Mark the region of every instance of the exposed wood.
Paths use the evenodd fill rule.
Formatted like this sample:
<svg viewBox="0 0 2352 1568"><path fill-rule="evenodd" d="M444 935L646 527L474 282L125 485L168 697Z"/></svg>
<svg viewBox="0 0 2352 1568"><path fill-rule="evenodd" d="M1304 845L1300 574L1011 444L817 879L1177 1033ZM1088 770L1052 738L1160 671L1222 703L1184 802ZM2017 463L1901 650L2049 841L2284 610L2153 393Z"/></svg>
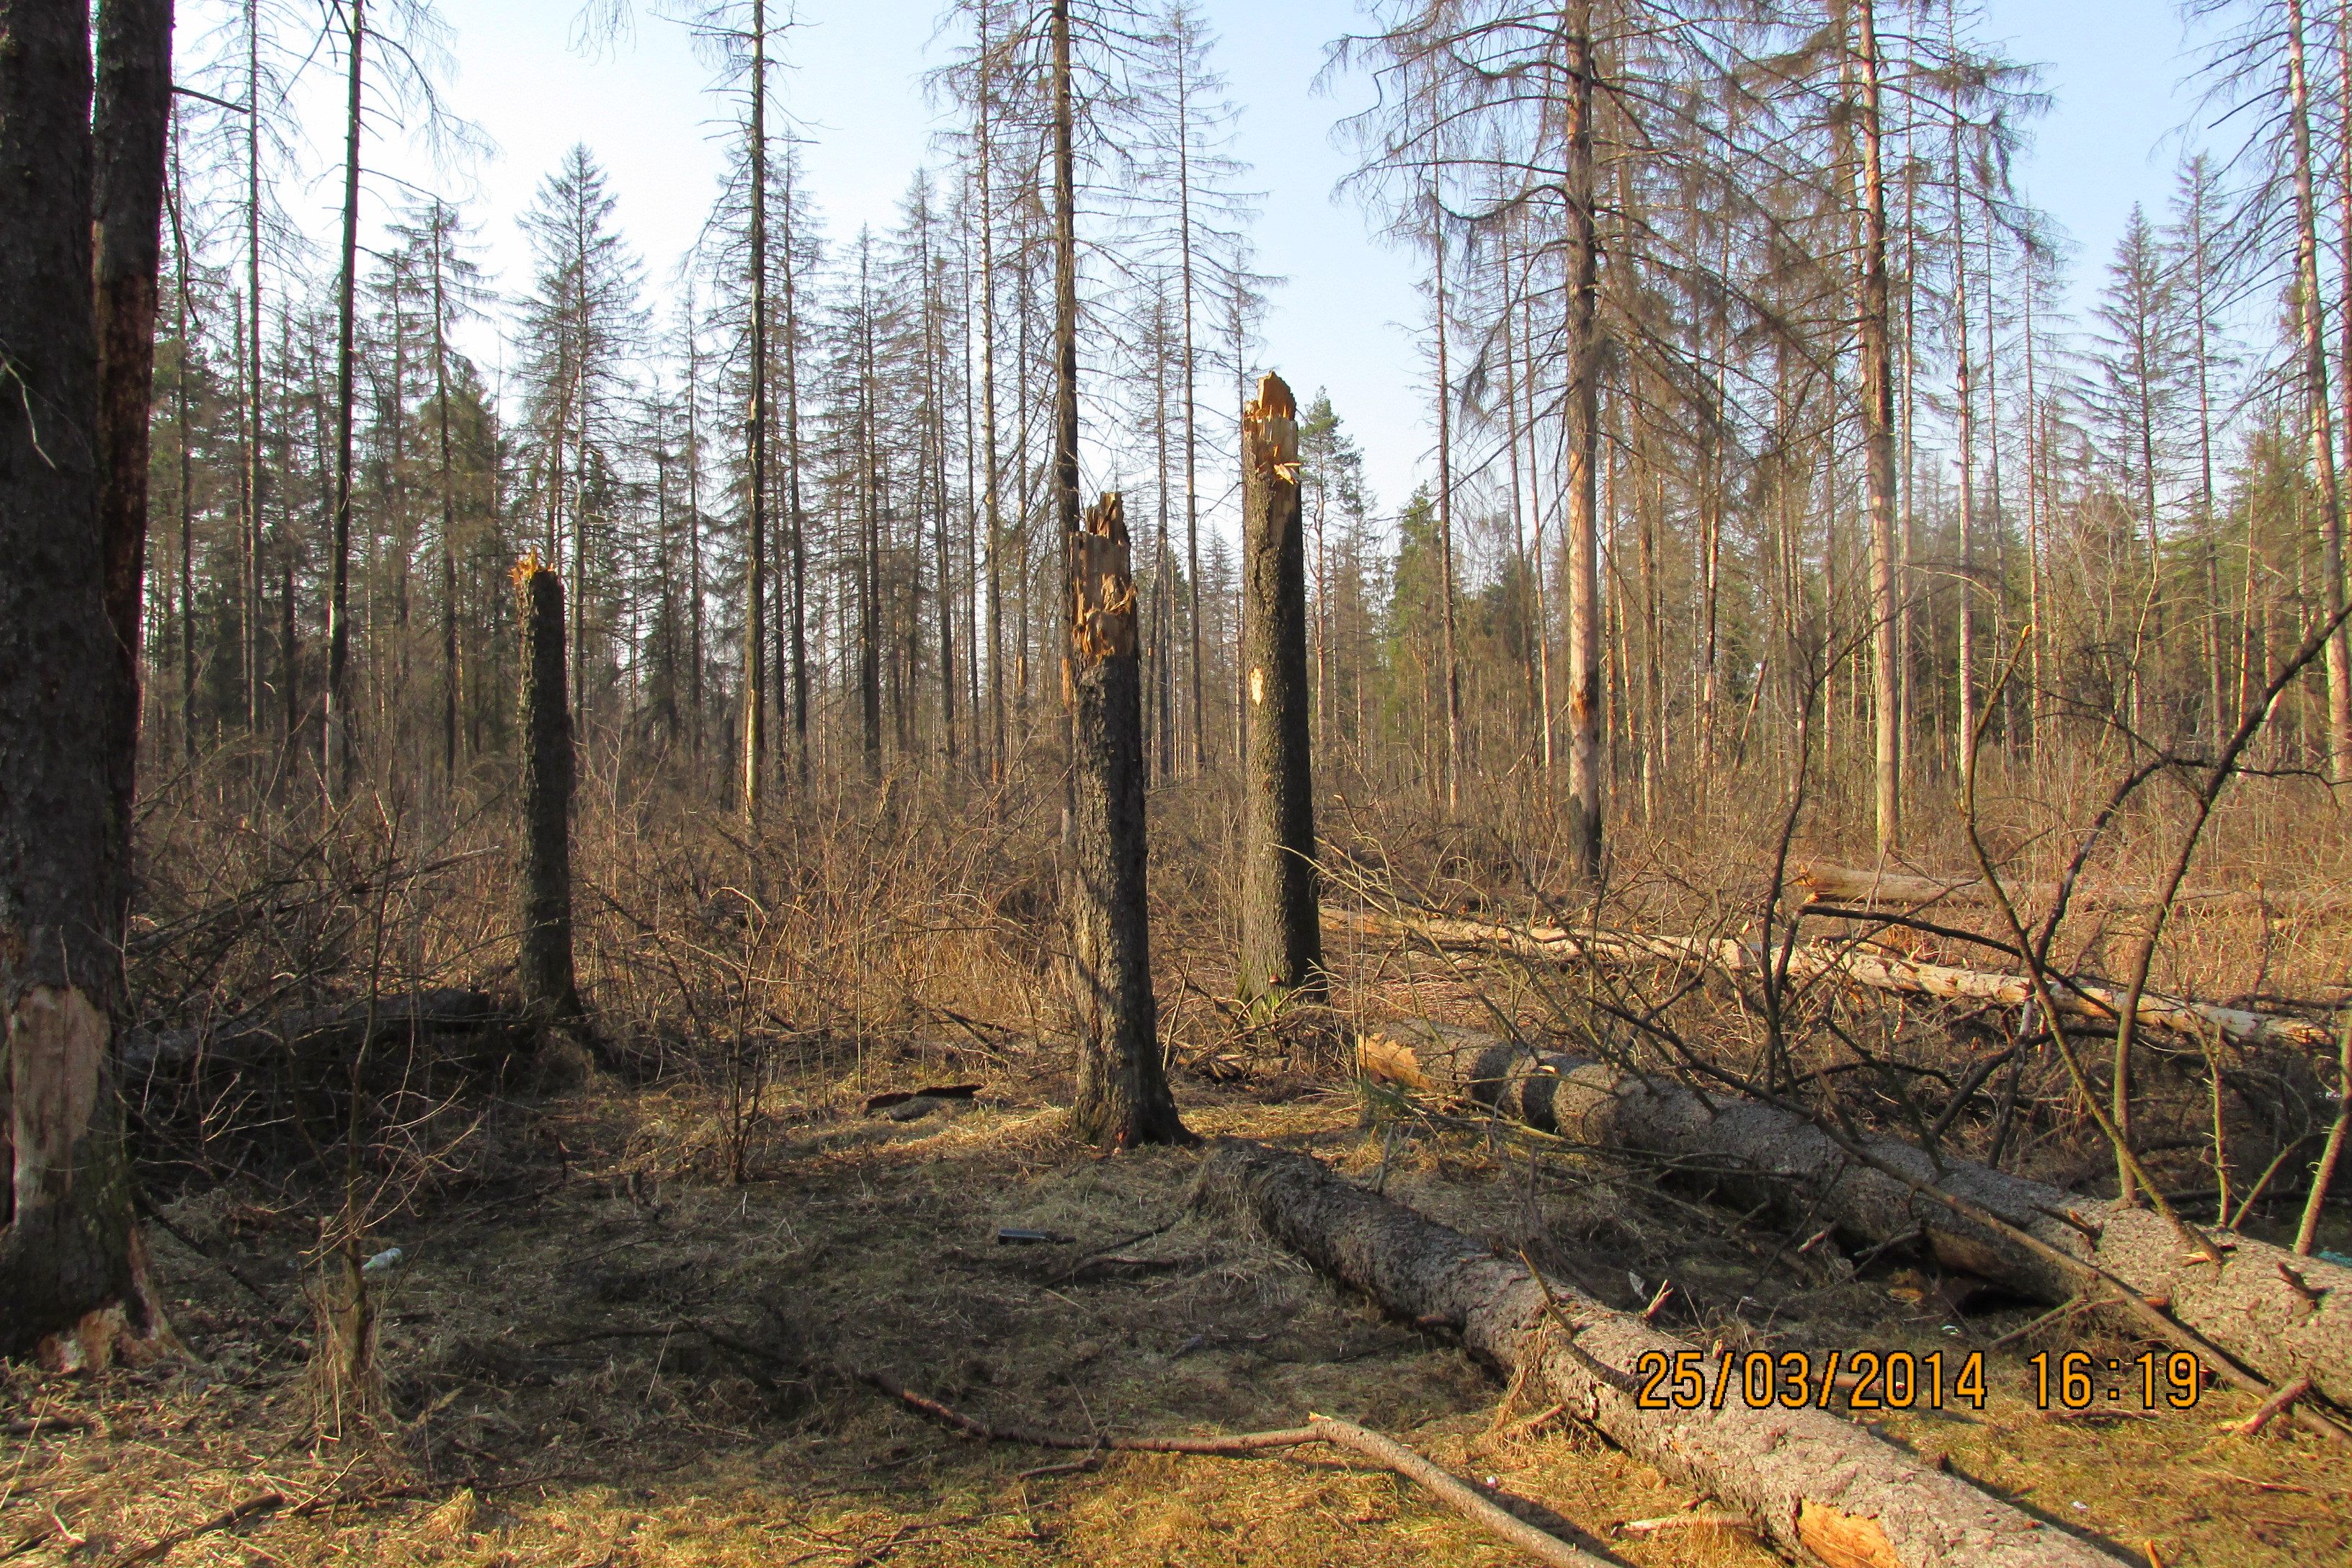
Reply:
<svg viewBox="0 0 2352 1568"><path fill-rule="evenodd" d="M1705 1490L1743 1512L1781 1551L1847 1568L2087 1568L2112 1563L2105 1554L1945 1474L1822 1408L1751 1410L1736 1398L1717 1409L1643 1409L1633 1371L1644 1352L1711 1357L1557 1282L1545 1283L1477 1242L1339 1178L1309 1157L1256 1144L1220 1140L1196 1181L1194 1202L1225 1216L1260 1226L1275 1239L1404 1319L1440 1321L1459 1331L1466 1349L1503 1374L1522 1376L1534 1395L1562 1400L1570 1412L1676 1482Z"/></svg>
<svg viewBox="0 0 2352 1568"><path fill-rule="evenodd" d="M1811 1214L1858 1246L1916 1237L1939 1262L2046 1301L2065 1302L2095 1282L2080 1271L1937 1204L1890 1174L1857 1163L1801 1116L1733 1096L1704 1095L1667 1077L1639 1074L1570 1054L1544 1054L1490 1034L1411 1019L1359 1036L1358 1062L1365 1073L1404 1087L1469 1099L1508 1119L1597 1148L1700 1160L1736 1203L1775 1205L1793 1220ZM2063 1256L2106 1271L2230 1354L2283 1382L2307 1373L2331 1400L2352 1404L2352 1270L2242 1237L2228 1245L2218 1269L2190 1247L2158 1213L2080 1198L2062 1189L1960 1160L1936 1161L1899 1139L1859 1139L1871 1156L1916 1181L1969 1200Z"/></svg>
<svg viewBox="0 0 2352 1568"><path fill-rule="evenodd" d="M1352 1423L1310 1413L1307 1426L1196 1438L1125 1437L1099 1435L1082 1436L1025 1426L985 1424L872 1372L859 1372L858 1378L925 1415L975 1438L1062 1449L1159 1452L1218 1457L1241 1457L1281 1448L1326 1444L1352 1451L1415 1482L1458 1514L1540 1561L1563 1568L1605 1568L1606 1562L1507 1512L1481 1491L1394 1439Z"/></svg>
<svg viewBox="0 0 2352 1568"><path fill-rule="evenodd" d="M1702 963L1735 975L1755 976L1764 972L1763 954L1749 943L1727 939L1698 939L1600 929L1571 931L1557 927L1519 928L1457 919L1325 910L1325 921L1362 932L1425 939L1444 947L1505 949L1528 957L1559 962ZM2033 998L2028 974L1973 970L1913 962L1848 944L1814 942L1788 949L1787 975L1795 981L1832 978L1873 989L1951 1000L2022 1006ZM2151 994L2143 994L2137 1008L2138 1025L2201 1038L2212 1031L2241 1046L2331 1044L2332 1031L2317 1021ZM2123 1002L2123 990L2089 980L2052 976L2058 1008L2070 1016L2111 1024Z"/></svg>
<svg viewBox="0 0 2352 1568"><path fill-rule="evenodd" d="M523 1021L497 1008L486 993L462 988L440 988L318 1007L252 1013L202 1026L126 1032L120 1058L125 1072L136 1076L208 1064L242 1068L295 1061L342 1061L362 1048L431 1038L444 1055L452 1042L464 1042L469 1055L489 1063L505 1059L517 1047L516 1036Z"/></svg>
<svg viewBox="0 0 2352 1568"><path fill-rule="evenodd" d="M1314 819L1306 628L1307 610L1297 407L1290 389L1278 375L1266 374L1244 414L1244 559L1247 699L1250 703L1238 990L1244 1000L1286 994L1318 1000L1326 992L1318 906L1320 882Z"/></svg>

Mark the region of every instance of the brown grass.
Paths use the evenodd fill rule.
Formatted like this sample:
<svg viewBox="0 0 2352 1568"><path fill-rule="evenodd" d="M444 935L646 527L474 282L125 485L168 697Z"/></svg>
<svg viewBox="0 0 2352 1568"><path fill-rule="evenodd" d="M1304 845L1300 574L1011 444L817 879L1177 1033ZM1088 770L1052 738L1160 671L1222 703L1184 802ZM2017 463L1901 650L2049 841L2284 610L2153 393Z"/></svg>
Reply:
<svg viewBox="0 0 2352 1568"><path fill-rule="evenodd" d="M319 1440L306 1409L307 1309L352 1108L331 1086L200 1079L142 1101L150 1173L167 1231L152 1235L159 1279L198 1361L68 1383L9 1370L5 1415L79 1415L91 1427L0 1437L0 1552L26 1563L110 1563L272 1490L285 1505L171 1545L173 1563L827 1564L1503 1563L1508 1552L1389 1475L1326 1456L1227 1460L1114 1454L1095 1469L1025 1474L1076 1457L972 1444L885 1401L846 1375L874 1366L982 1417L1087 1432L1213 1431L1292 1425L1311 1410L1362 1421L1564 1521L1628 1564L1727 1568L1770 1561L1745 1533L1701 1528L1623 1536L1613 1526L1707 1506L1637 1463L1495 1384L1454 1345L1386 1319L1262 1242L1186 1216L1191 1153L1153 1150L1099 1160L1065 1137L1068 1048L1052 976L1051 789L838 791L783 804L752 841L723 813L604 775L583 810L582 981L635 1081L523 1077L467 1087L414 1073L361 1104L368 1244L406 1252L381 1292L386 1414L373 1433ZM1192 1128L1307 1147L1444 1221L1538 1258L1607 1301L1637 1310L1663 1278L1678 1286L1662 1321L1696 1342L1782 1351L1985 1345L2033 1315L1888 1256L1868 1266L1708 1203L1705 1179L1543 1143L1501 1127L1357 1093L1339 1068L1345 1027L1397 1012L1523 1026L1638 1058L1655 1047L1594 1003L1663 1005L1676 976L1556 974L1352 941L1334 950L1334 1013L1255 1028L1231 1005L1230 795L1192 783L1154 796L1155 962L1181 1106ZM192 788L155 808L136 974L143 1013L161 1024L433 983L502 983L509 891L499 810L228 811ZM1885 1415L1882 1429L2065 1527L2169 1564L2315 1564L2352 1555L2352 1466L2281 1422L2257 1439L2219 1430L2252 1403L2226 1391L2153 1419L2054 1420L2027 1407L2022 1353L2081 1344L2126 1360L2138 1347L2075 1328L2000 1354L1986 1410ZM1538 815L1452 826L1392 804L1326 816L1360 892L1522 917L1565 898L1559 847ZM1759 912L1777 809L1723 789L1680 823L1622 834L1610 917L1684 931L1743 930ZM2271 989L2319 998L2342 979L2340 935L2319 924L2234 925L2188 924L2158 973L2209 995ZM1984 1021L1822 991L1791 1010L1793 1072L1850 1063L1836 1029L1886 1060L1951 1075L1993 1041ZM2011 1166L2096 1185L2105 1166L2053 1061L2024 1077ZM2098 782L2091 772L1995 795L2006 847L2036 876ZM1727 1066L1751 1070L1765 1034L1746 999L1707 984L1655 1015ZM2178 1185L2202 1185L2198 1072L2157 1063L2147 1124L2184 1142L2150 1158ZM2289 782L2258 787L2216 842L2217 875L2253 863L2301 806ZM1934 1081L1849 1072L1835 1080L1849 1113L1901 1131ZM961 1079L981 1094L905 1124L860 1114L866 1094ZM2113 876L2155 862L2172 808L2159 800L2116 841ZM2335 850L2264 868L2305 886L2347 874ZM2260 1147L2263 1108L2236 1097L2241 1156ZM1951 1147L1981 1152L1990 1122L1979 1110L1955 1122ZM1006 1225L1074 1236L1067 1246L997 1247ZM1965 865L1942 829L1922 834L1929 869ZM1082 1257L1148 1231L1112 1263L1072 1274Z"/></svg>

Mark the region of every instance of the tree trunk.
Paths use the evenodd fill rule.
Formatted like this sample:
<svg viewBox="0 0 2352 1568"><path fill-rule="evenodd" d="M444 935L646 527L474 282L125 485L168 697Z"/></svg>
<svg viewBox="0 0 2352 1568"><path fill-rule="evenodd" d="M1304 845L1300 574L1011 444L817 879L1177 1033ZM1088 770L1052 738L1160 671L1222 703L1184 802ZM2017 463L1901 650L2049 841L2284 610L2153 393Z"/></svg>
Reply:
<svg viewBox="0 0 2352 1568"><path fill-rule="evenodd" d="M1880 58L1874 22L1874 0L1858 0L1859 132L1863 156L1863 240L1859 283L1860 392L1864 419L1870 530L1870 594L1874 654L1875 819L1879 853L1892 854L1900 839L1900 647L1897 637L1899 607L1895 569L1896 497L1890 302L1886 252L1886 215L1881 155Z"/></svg>
<svg viewBox="0 0 2352 1568"><path fill-rule="evenodd" d="M2325 331L2325 313L2319 281L2313 140L2304 37L2305 17L2302 0L2288 0L2288 62L2297 230L2298 322L2308 433L2321 516L2322 605L2326 615L2333 617L2345 604L2344 515L2333 440ZM2338 783L2352 782L2352 647L2347 631L2340 625L2328 639L2326 651L2326 742L2331 777Z"/></svg>
<svg viewBox="0 0 2352 1568"><path fill-rule="evenodd" d="M1602 868L1604 773L1601 751L1602 608L1599 590L1599 383L1601 369L1598 241L1592 134L1592 57L1590 0L1581 0L1567 13L1570 19L1562 46L1570 86L1566 132L1570 231L1566 406L1566 489L1568 550L1568 692L1570 843L1577 872L1590 883L1597 882Z"/></svg>
<svg viewBox="0 0 2352 1568"><path fill-rule="evenodd" d="M101 312L107 349L137 359L142 348L128 340L152 322L162 119L156 116L151 170L137 170L158 63L152 16L110 6L100 28L110 57L94 158L89 10L56 0L0 0L0 332L12 394L0 402L0 1356L36 1354L55 1367L101 1360L121 1343L165 1332L145 1289L112 1061L129 854L130 747L135 743L136 684L123 689L136 645L138 553L117 531L143 517L143 490L100 465L126 459L125 431L110 439L104 423L135 408L142 452L147 382L121 358L101 359ZM126 605L114 565L127 549L133 570ZM149 262L142 296L135 263L142 232ZM126 648L114 616L127 607L133 638ZM94 192L93 163L107 172Z"/></svg>
<svg viewBox="0 0 2352 1568"><path fill-rule="evenodd" d="M1078 1018L1077 1082L1073 1122L1080 1139L1107 1148L1192 1141L1179 1118L1164 1076L1150 965L1146 865L1145 771L1134 592L1121 499L1108 493L1086 513L1083 529L1067 539L1069 630L1065 668L1074 738L1071 842L1061 896L1070 940L1069 983Z"/></svg>
<svg viewBox="0 0 2352 1568"><path fill-rule="evenodd" d="M1319 883L1314 821L1304 549L1295 399L1281 377L1268 374L1244 411L1243 547L1247 613L1243 640L1252 658L1246 682L1252 710L1238 991L1247 1001L1288 993L1319 999L1326 992L1318 909Z"/></svg>
<svg viewBox="0 0 2352 1568"><path fill-rule="evenodd" d="M347 675L350 637L348 598L355 399L355 316L360 153L362 122L364 0L351 0L346 34L347 61L346 144L343 180L335 414L337 443L334 475L328 616L328 668L324 703L322 768L325 791L330 803L341 801L349 783L352 752Z"/></svg>
<svg viewBox="0 0 2352 1568"><path fill-rule="evenodd" d="M528 556L516 569L522 626L522 664L519 726L522 752L522 899L518 979L525 1013L541 1026L572 1023L585 1014L575 984L569 826L576 766L566 680L566 629L562 577L535 559Z"/></svg>
<svg viewBox="0 0 2352 1568"><path fill-rule="evenodd" d="M749 133L750 191L751 357L747 421L748 538L744 588L743 700L740 764L740 807L746 823L758 826L766 769L766 723L765 633L767 443L769 410L767 313L765 0L752 0L751 108Z"/></svg>
<svg viewBox="0 0 2352 1568"><path fill-rule="evenodd" d="M1306 1155L1223 1140L1203 1164L1192 1194L1195 1205L1262 1227L1275 1238L1404 1320L1458 1328L1465 1349L1505 1376L1527 1378L1534 1399L1555 1401L1673 1480L1710 1493L1747 1513L1776 1547L1794 1557L1853 1568L2112 1568L2111 1557L1943 1473L1825 1408L1749 1407L1736 1388L1719 1408L1643 1408L1637 1371L1644 1355L1685 1356L1707 1384L1723 1369L1740 1381L1728 1350L1717 1359L1554 1280L1540 1284L1520 1265L1494 1256L1487 1246L1349 1184ZM1570 1332L1550 1321L1549 1296Z"/></svg>
<svg viewBox="0 0 2352 1568"><path fill-rule="evenodd" d="M100 377L98 391L99 523L105 553L105 592L117 665L108 751L115 807L129 832L140 717L143 572L147 547L151 400L159 284L161 217L171 107L172 0L104 0L98 10L93 161L95 302ZM108 929L120 929L127 906Z"/></svg>
<svg viewBox="0 0 2352 1568"><path fill-rule="evenodd" d="M1411 1088L1472 1100L1506 1118L1596 1149L1702 1160L1727 1200L1742 1207L1769 1203L1793 1225L1831 1225L1853 1245L1895 1244L1915 1235L1939 1263L2053 1303L2099 1289L2094 1278L1916 1193L1906 1182L1854 1162L1803 1117L1720 1092L1706 1098L1667 1077L1640 1075L1573 1055L1544 1054L1492 1035L1411 1020L1359 1036L1358 1062L1367 1074ZM2332 1400L2352 1398L2352 1269L2294 1256L2285 1249L2240 1237L2218 1272L2153 1210L2077 1197L2063 1189L1965 1161L1937 1159L1895 1138L1855 1139L1872 1156L1909 1177L1979 1205L2061 1254L2111 1272L2146 1298L2165 1300L2179 1321L2281 1384L2308 1374ZM2296 1268L2301 1289L2278 1271ZM2307 1290L2326 1291L2315 1306Z"/></svg>

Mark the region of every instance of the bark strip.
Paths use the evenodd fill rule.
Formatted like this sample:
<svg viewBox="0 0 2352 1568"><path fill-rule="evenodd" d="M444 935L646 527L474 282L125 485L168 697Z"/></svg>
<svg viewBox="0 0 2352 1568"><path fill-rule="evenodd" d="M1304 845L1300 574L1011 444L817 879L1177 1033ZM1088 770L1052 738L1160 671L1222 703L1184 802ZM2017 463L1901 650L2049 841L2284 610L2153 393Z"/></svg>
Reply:
<svg viewBox="0 0 2352 1568"><path fill-rule="evenodd" d="M1736 1202L1776 1204L1796 1216L1813 1214L1855 1245L1881 1244L1916 1235L1938 1262L2050 1302L2066 1301L2087 1288L2084 1273L1925 1197L1894 1176L1854 1162L1802 1117L1732 1096L1706 1098L1669 1078L1643 1075L1574 1055L1544 1054L1494 1035L1410 1019L1359 1036L1358 1064L1367 1074L1407 1088L1469 1099L1507 1119L1596 1148L1704 1160L1729 1194ZM2352 1403L2352 1270L2256 1241L2219 1236L2225 1261L2215 1268L2156 1211L2081 1199L2063 1189L1959 1160L1937 1161L1898 1139L1864 1138L1858 1145L1891 1168L1985 1209L2059 1253L2109 1273L2230 1354L2282 1383L2307 1374L2330 1400Z"/></svg>
<svg viewBox="0 0 2352 1568"><path fill-rule="evenodd" d="M1633 1371L1644 1351L1690 1354L1695 1349L1557 1282L1542 1282L1478 1243L1341 1179L1307 1156L1236 1141L1220 1141L1200 1172L1192 1201L1218 1214L1259 1225L1276 1240L1401 1317L1453 1325L1473 1354L1507 1376L1523 1372L1552 1399L1677 1482L1705 1490L1748 1515L1775 1545L1804 1559L1850 1568L2113 1568L2105 1553L1915 1459L1852 1422L1818 1408L1751 1410L1737 1396L1718 1409L1642 1409Z"/></svg>

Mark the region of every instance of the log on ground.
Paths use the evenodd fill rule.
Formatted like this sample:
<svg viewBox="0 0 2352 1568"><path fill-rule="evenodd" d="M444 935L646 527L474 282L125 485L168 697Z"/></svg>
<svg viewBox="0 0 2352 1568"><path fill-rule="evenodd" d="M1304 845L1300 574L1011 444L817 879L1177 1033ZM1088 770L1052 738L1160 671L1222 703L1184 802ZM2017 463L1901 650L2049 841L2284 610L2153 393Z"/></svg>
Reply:
<svg viewBox="0 0 2352 1568"><path fill-rule="evenodd" d="M1719 1409L1643 1409L1633 1371L1643 1352L1690 1353L1695 1349L1555 1281L1549 1284L1573 1338L1550 1321L1544 1287L1519 1264L1497 1258L1477 1242L1346 1181L1306 1155L1223 1139L1202 1164L1192 1201L1214 1212L1261 1226L1274 1239L1404 1319L1450 1323L1473 1354L1507 1376L1520 1373L1608 1437L1672 1478L1742 1510L1783 1551L1839 1568L2113 1568L2107 1554L1921 1462L1850 1421L1822 1409L1750 1408L1735 1397Z"/></svg>
<svg viewBox="0 0 2352 1568"><path fill-rule="evenodd" d="M1526 928L1425 916L1341 911L1325 907L1326 927L1392 937L1420 938L1443 948L1510 952L1528 958L1558 963L1631 963L1647 962L1704 965L1735 976L1759 976L1766 971L1767 956L1757 945L1734 940L1690 938L1650 933L1549 927ZM1788 977L1798 982L1831 979L1875 990L1945 1000L2023 1006L2034 996L2029 975L1919 963L1841 942L1804 942L1786 950ZM2201 1038L2210 1031L2242 1046L2290 1045L2331 1048L2336 1036L2328 1025L2315 1020L2144 992L2136 1009L2139 1026ZM2115 1023L2126 998L2124 991L2089 979L2053 974L2050 982L2058 1010L2071 1016L2101 1023Z"/></svg>
<svg viewBox="0 0 2352 1568"><path fill-rule="evenodd" d="M466 988L436 988L319 1007L257 1011L203 1026L126 1031L120 1058L126 1072L135 1075L187 1068L201 1062L238 1068L284 1061L331 1061L347 1059L362 1048L397 1047L414 1040L433 1040L437 1055L472 1057L491 1067L523 1047L519 1020L497 1009L487 994Z"/></svg>
<svg viewBox="0 0 2352 1568"><path fill-rule="evenodd" d="M1803 1117L1723 1091L1698 1092L1669 1077L1639 1074L1574 1055L1547 1054L1488 1033L1409 1019L1359 1035L1359 1068L1398 1086L1470 1100L1505 1118L1591 1147L1702 1161L1736 1202L1773 1202L1798 1214L1814 1214L1857 1244L1880 1244L1916 1235L1939 1262L2045 1301L2063 1302L2085 1289L2086 1276L1939 1204L1888 1173L1856 1162ZM1858 1141L1870 1155L1912 1179L1975 1204L2063 1254L2112 1274L2230 1354L2281 1384L2308 1374L2331 1401L2352 1404L2352 1270L2247 1238L2218 1236L2226 1260L2215 1268L2156 1211L2080 1198L2063 1189L1966 1161L1931 1158L1902 1140L1876 1137Z"/></svg>

